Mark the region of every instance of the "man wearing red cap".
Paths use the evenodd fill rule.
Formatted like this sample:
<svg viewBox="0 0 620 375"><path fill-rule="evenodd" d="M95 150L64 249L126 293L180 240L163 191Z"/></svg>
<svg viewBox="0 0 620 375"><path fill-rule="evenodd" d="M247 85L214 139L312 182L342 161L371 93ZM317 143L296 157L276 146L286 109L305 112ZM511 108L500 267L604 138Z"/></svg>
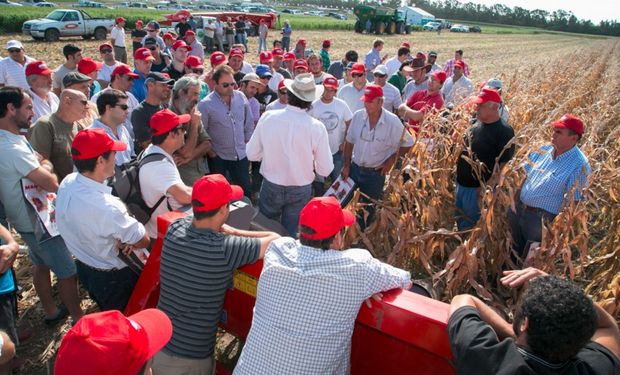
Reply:
<svg viewBox="0 0 620 375"><path fill-rule="evenodd" d="M461 104L469 97L474 94L474 89L472 81L468 77L464 75L464 70L465 66L463 60L457 60L453 65L452 69L453 73L446 81L442 89L442 93L444 97L446 105L450 108L453 108Z"/></svg>
<svg viewBox="0 0 620 375"><path fill-rule="evenodd" d="M228 59L228 65L233 69L235 81L236 81L238 85L245 74L242 71L244 60L244 56L243 52L239 49L231 49Z"/></svg>
<svg viewBox="0 0 620 375"><path fill-rule="evenodd" d="M29 93L33 102L34 115L32 121L34 122L43 116L53 113L58 109L59 99L52 91L52 70L48 68L48 67L44 61L33 61L27 65L25 70L26 80L29 86Z"/></svg>
<svg viewBox="0 0 620 375"><path fill-rule="evenodd" d="M304 74L309 72L309 67L307 61L304 59L298 59L294 61L293 68L293 76L296 76L300 74Z"/></svg>
<svg viewBox="0 0 620 375"><path fill-rule="evenodd" d="M285 52L283 55L283 64L286 70L289 74L291 76L290 78L291 80L294 76L294 70L295 60L296 60L293 52ZM284 77L284 75L282 72L281 75L282 73Z"/></svg>
<svg viewBox="0 0 620 375"><path fill-rule="evenodd" d="M91 82L89 90L88 99L101 90L101 86L97 78L102 68L103 64L99 62L97 62L90 58L82 58L78 64L78 72L87 76L91 78Z"/></svg>
<svg viewBox="0 0 620 375"><path fill-rule="evenodd" d="M63 48L63 54L66 60L65 62L59 66L54 71L52 76L53 82L52 87L54 92L58 97L62 89L62 81L65 75L71 72L77 71L77 65L82 58L82 49L74 44L66 44Z"/></svg>
<svg viewBox="0 0 620 375"><path fill-rule="evenodd" d="M172 46L172 61L162 72L169 74L172 79L177 80L181 78L184 74L184 65L189 53L192 49L182 40L176 40Z"/></svg>
<svg viewBox="0 0 620 375"><path fill-rule="evenodd" d="M543 146L540 152L535 152L529 155L529 163L524 164L527 176L521 188L516 212L509 209L508 216L512 230L513 248L521 261L526 259L532 243L542 241L542 221L552 222L564 206L581 199L583 189L587 187L587 179L591 169L587 158L579 148L578 143L584 133L584 124L580 118L571 114L566 114L552 123L553 131L552 140L550 145Z"/></svg>
<svg viewBox="0 0 620 375"><path fill-rule="evenodd" d="M156 309L146 309L126 318L120 311L113 311L99 312L88 315L81 320L65 335L58 350L54 367L54 373L60 375L77 375L87 373L91 375L121 374L134 375L146 375L151 374L151 367L149 361L170 339L173 329L170 319L162 312Z"/></svg>
<svg viewBox="0 0 620 375"><path fill-rule="evenodd" d="M344 179L351 177L365 196L359 201L371 204L367 209L369 215L366 221L361 216L358 221L363 230L374 218L374 209L372 201L381 199L386 177L398 158L406 154L413 145L413 138L406 130L397 116L383 108L383 89L379 86L371 84L366 86L364 94L360 99L364 105L364 109L355 112L346 135L346 141L344 149L344 164L341 174Z"/></svg>
<svg viewBox="0 0 620 375"><path fill-rule="evenodd" d="M145 82L146 76L150 73L153 62L155 59L152 55L151 51L147 48L142 47L137 49L134 55L134 67L135 65L134 73L138 75L134 80L131 90L131 92L140 103L146 98L146 91Z"/></svg>
<svg viewBox="0 0 620 375"><path fill-rule="evenodd" d="M420 125L424 119L425 115L430 112L436 112L442 109L444 105L444 101L441 93L441 89L446 79L446 73L442 71L438 71L431 74L427 89L420 90L411 95L407 101L399 107L398 112L399 116L405 120L409 120L409 125L417 134L420 129Z"/></svg>
<svg viewBox="0 0 620 375"><path fill-rule="evenodd" d="M514 137L514 129L501 119L499 112L501 97L497 91L489 89L483 89L473 102L477 105L476 112L477 121L474 126L469 129L464 138L463 150L457 162L456 175L456 218L458 230L465 230L474 226L480 217L479 199L481 187L489 185L493 188L495 178L506 163L513 157L515 146L506 147ZM473 165L484 165L479 167Z"/></svg>
<svg viewBox="0 0 620 375"><path fill-rule="evenodd" d="M323 65L323 70L326 72L329 68L331 64L330 56L329 54L329 50L331 46L331 41L329 40L324 40L322 44L322 47L320 52L319 55L321 58Z"/></svg>
<svg viewBox="0 0 620 375"><path fill-rule="evenodd" d="M114 54L112 45L108 43L104 43L99 46L99 50L101 57L103 63L97 77L102 87L106 87L111 80L111 75L115 68L121 64L121 62L116 60Z"/></svg>
<svg viewBox="0 0 620 375"><path fill-rule="evenodd" d="M271 73L271 77L269 80L268 85L271 90L275 92L280 81L281 81L285 78L281 75L283 74L278 73L273 64L274 61L272 53L269 51L262 51L259 56L260 64L266 65L269 69ZM257 73L258 75L258 70ZM260 73L259 76L260 78Z"/></svg>
<svg viewBox="0 0 620 375"><path fill-rule="evenodd" d="M235 370L234 375L252 375L258 372L266 374L349 374L349 362L354 324L362 303L376 293L396 288L409 288L411 284L410 273L374 259L368 251L363 249L343 249L344 228L355 223L355 217L350 211L341 209L339 202L333 197L321 197L312 199L301 211L299 222L300 237L298 241L286 236L272 242L264 259L263 271L258 283L257 296L251 329Z"/></svg>
<svg viewBox="0 0 620 375"><path fill-rule="evenodd" d="M127 144L110 138L103 129L88 129L78 132L71 146L72 157L77 171L67 176L60 185L56 203L56 214L58 229L68 248L75 258L80 282L102 311L109 310L124 310L139 276L127 266L118 255L119 250L126 252L147 247L150 241L146 234L144 226L129 214L125 204L111 194L111 188L106 185L106 180L115 174L116 153L127 150Z"/></svg>
<svg viewBox="0 0 620 375"><path fill-rule="evenodd" d="M454 66L457 61L461 61L463 70L463 74L468 77L470 73L468 65L463 60L463 51L464 50L460 49L455 51L455 54L453 59L449 59L445 64L443 69L449 77L453 75Z"/></svg>
<svg viewBox="0 0 620 375"><path fill-rule="evenodd" d="M343 100L336 97L338 86L338 80L333 76L327 74L323 82L324 90L320 98L316 100L312 103L312 108L309 113L323 124L327 130L330 148L334 165L334 169L330 175L331 179L335 181L340 173L343 165L343 155L345 136L353 115L348 106Z"/></svg>
<svg viewBox="0 0 620 375"><path fill-rule="evenodd" d="M189 30L185 35L185 39L186 43L190 46L191 50L189 53L189 56L195 56L203 60L205 56L204 49L203 45L196 39L196 34L193 30Z"/></svg>
<svg viewBox="0 0 620 375"><path fill-rule="evenodd" d="M134 54L139 48L143 47L142 41L147 34L147 32L143 27L144 25L142 20L138 19L135 23L135 29L131 31L132 46L132 50Z"/></svg>
<svg viewBox="0 0 620 375"><path fill-rule="evenodd" d="M282 75L286 79L291 79L292 77L291 73L283 67L284 51L280 48L273 48L272 53L273 58L272 67L273 71L278 73Z"/></svg>
<svg viewBox="0 0 620 375"><path fill-rule="evenodd" d="M171 340L153 360L154 375L165 374L214 374L214 353L217 330L227 289L232 282L233 273L238 267L255 262L263 257L269 244L281 236L271 232L253 232L236 229L225 224L229 214L229 203L242 198L244 193L240 186L230 185L224 176L215 174L201 177L192 188L191 201L193 216L188 216L172 223L167 231L161 257L161 288L158 308L169 315L175 328Z"/></svg>
<svg viewBox="0 0 620 375"><path fill-rule="evenodd" d="M118 17L115 21L115 26L112 28L110 36L111 40L109 41L114 48L114 54L117 60L123 63L127 64L127 58L125 36L125 30L124 28L126 20L124 17Z"/></svg>
<svg viewBox="0 0 620 375"><path fill-rule="evenodd" d="M356 63L352 65L351 74L353 81L339 88L337 95L339 98L346 102L352 113L353 113L364 108L364 102L360 99L363 95L368 82L366 78L366 70L364 64L360 63Z"/></svg>

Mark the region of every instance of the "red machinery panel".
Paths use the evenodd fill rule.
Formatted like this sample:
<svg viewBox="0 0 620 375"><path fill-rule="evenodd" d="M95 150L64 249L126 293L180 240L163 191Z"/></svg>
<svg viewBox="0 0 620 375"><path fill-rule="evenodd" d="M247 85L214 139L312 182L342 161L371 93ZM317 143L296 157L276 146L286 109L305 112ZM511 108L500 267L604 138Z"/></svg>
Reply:
<svg viewBox="0 0 620 375"><path fill-rule="evenodd" d="M358 315L352 340L351 375L384 373L389 375L412 374L455 374L451 361L452 356L446 329L449 305L426 297L402 290L393 290L385 293L381 302L373 301L373 308L362 306ZM235 272L233 287L227 292L221 326L226 331L242 339L246 338L251 326L257 284L262 268L262 260L254 264L245 266ZM158 238L125 311L126 315L130 315L145 308L156 306L159 295L159 265L163 238L170 223L186 214L177 212L171 212L158 217ZM218 365L217 374L231 374L231 370Z"/></svg>

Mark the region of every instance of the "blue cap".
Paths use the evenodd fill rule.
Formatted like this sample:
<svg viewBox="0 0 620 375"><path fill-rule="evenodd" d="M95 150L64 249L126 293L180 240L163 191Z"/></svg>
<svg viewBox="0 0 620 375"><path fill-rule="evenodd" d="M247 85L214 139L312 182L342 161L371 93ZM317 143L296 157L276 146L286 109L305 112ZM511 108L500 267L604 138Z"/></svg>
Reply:
<svg viewBox="0 0 620 375"><path fill-rule="evenodd" d="M272 73L270 69L267 65L261 64L260 64L256 66L255 71L257 75L261 78L269 77L270 78L272 77Z"/></svg>
<svg viewBox="0 0 620 375"><path fill-rule="evenodd" d="M151 21L147 24L147 28L148 27L155 29L160 29L160 26L158 22L156 21Z"/></svg>

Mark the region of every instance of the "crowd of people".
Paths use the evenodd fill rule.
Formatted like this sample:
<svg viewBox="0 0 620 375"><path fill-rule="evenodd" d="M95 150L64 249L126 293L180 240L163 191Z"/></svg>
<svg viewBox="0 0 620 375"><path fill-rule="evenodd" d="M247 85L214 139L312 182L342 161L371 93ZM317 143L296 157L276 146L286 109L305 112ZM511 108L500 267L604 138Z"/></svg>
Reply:
<svg viewBox="0 0 620 375"><path fill-rule="evenodd" d="M516 145L501 81L490 76L478 89L470 79L471 69L460 49L441 67L436 51L415 51L409 42L401 42L390 57L384 41L376 38L368 52L349 50L340 59L330 53L333 41L325 39L316 54L303 37L291 48L292 28L287 21L269 50L267 25L259 24L259 65L248 64L247 20L218 20L204 25L204 44L197 40L193 20L182 19L173 33L161 33L158 22L138 23L131 33L132 53L128 53L124 18L118 17L109 42L99 45L99 56L86 57L79 46L70 42L61 50L66 61L53 70L39 56L31 58L19 40L8 41L0 69L0 239L0 342L20 344L15 312L17 281L11 269L19 248L12 234L16 232L29 249L34 286L45 314L44 323L52 327L71 315L74 326L62 341L56 362L56 374L96 373L117 366L119 374L212 374L217 327L225 294L236 268L265 259L251 331L234 373L239 374L346 374L349 368L350 340L359 305L380 291L411 286L411 274L378 261L363 249L343 249L343 229L356 223L364 230L374 219L374 201L381 200L389 171L400 165L417 140L429 142L424 121L458 108L473 108L474 113L455 170L455 227L465 232L479 221L481 188L494 185L504 165L513 157ZM460 296L453 299L448 327L458 373L618 373L619 337L616 321L571 284L529 268L507 272L505 282L514 288L532 279L511 327L476 297ZM513 258L518 265L525 265L531 248L541 241L543 222L552 221L567 204L581 199L591 167L578 145L587 128L580 118L568 113L549 125L554 130L550 144L532 152L523 185L518 189L516 210L506 212L512 228ZM120 256L151 247L157 236L157 215L190 206L192 215L172 223L164 239L161 262L161 292L158 308L127 317L122 315L140 274ZM246 231L226 225L230 202L244 197L255 203L261 214L280 223L286 233ZM148 212L141 220L113 191L113 176L137 166L140 196ZM333 197L323 197L327 186L339 179L353 179L367 213L354 216ZM78 281L102 312L84 315L78 296ZM50 270L57 276L60 305L53 299ZM0 360L0 375L13 362ZM16 352L3 346L0 359Z"/></svg>

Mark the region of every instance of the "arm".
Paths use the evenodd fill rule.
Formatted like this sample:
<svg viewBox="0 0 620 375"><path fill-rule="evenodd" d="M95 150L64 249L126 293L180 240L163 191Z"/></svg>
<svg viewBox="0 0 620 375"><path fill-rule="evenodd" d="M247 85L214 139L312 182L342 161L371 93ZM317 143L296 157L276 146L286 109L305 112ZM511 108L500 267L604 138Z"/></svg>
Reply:
<svg viewBox="0 0 620 375"><path fill-rule="evenodd" d="M512 326L487 305L476 297L469 295L458 295L453 298L450 306L449 317L451 317L459 308L469 306L477 309L482 320L491 326L500 340L511 337L514 338L515 336Z"/></svg>
<svg viewBox="0 0 620 375"><path fill-rule="evenodd" d="M254 130L254 118L249 102L246 100L244 104L244 135L245 143L247 144L251 138Z"/></svg>
<svg viewBox="0 0 620 375"><path fill-rule="evenodd" d="M248 231L235 228L225 224L222 225L221 230L224 234L240 236L241 237L256 238L260 240L260 250L259 259L263 259L267 249L270 243L275 240L281 237L280 235L274 232L262 231Z"/></svg>
<svg viewBox="0 0 620 375"><path fill-rule="evenodd" d="M43 165L39 167L30 172L26 177L36 184L36 185L45 190L49 192L56 192L58 189L58 181L56 176L51 171L51 164L46 160L40 163Z"/></svg>
<svg viewBox="0 0 620 375"><path fill-rule="evenodd" d="M184 146L179 149L176 153L177 154L187 161L192 160L190 157L193 155L194 149L197 145L198 137L200 131L200 127L202 127L201 116L199 112L195 108L192 112L188 133L188 137L186 141Z"/></svg>
<svg viewBox="0 0 620 375"><path fill-rule="evenodd" d="M383 175L387 175L391 169L398 158L402 156L406 155L411 148L411 146L405 146L399 148L398 152L392 155L387 159L385 160L381 166L381 174Z"/></svg>
<svg viewBox="0 0 620 375"><path fill-rule="evenodd" d="M9 366L10 362L15 356L16 352L15 345L10 338L4 331L0 331L0 335L2 340L2 347L0 353L1 353L0 358L0 367L5 365ZM9 368L7 372L7 373L11 372Z"/></svg>
<svg viewBox="0 0 620 375"><path fill-rule="evenodd" d="M187 205L191 203L192 188L187 186L183 184L177 184L170 186L166 192L176 199L180 204Z"/></svg>
<svg viewBox="0 0 620 375"><path fill-rule="evenodd" d="M49 159L52 152L53 142L53 135L51 129L51 124L46 123L38 121L29 129L30 138L29 139L31 145L33 149L37 152L45 159Z"/></svg>
<svg viewBox="0 0 620 375"><path fill-rule="evenodd" d="M348 179L350 173L350 169L352 160L352 156L353 144L348 142L349 141L345 141L343 160L343 167L341 173L341 175L344 180Z"/></svg>
<svg viewBox="0 0 620 375"><path fill-rule="evenodd" d="M597 329L592 337L592 341L593 341L603 346L616 355L616 357L620 358L620 332L617 324L614 318L603 309L602 307L595 303L594 305L597 313L598 321Z"/></svg>
<svg viewBox="0 0 620 375"><path fill-rule="evenodd" d="M10 233L4 226L0 225L0 237L5 244L0 247L0 274L4 274L13 264L17 256L19 250L19 246Z"/></svg>
<svg viewBox="0 0 620 375"><path fill-rule="evenodd" d="M417 111L409 108L405 102L398 107L398 115L405 120L407 120L422 121L424 117L424 112L420 111Z"/></svg>

